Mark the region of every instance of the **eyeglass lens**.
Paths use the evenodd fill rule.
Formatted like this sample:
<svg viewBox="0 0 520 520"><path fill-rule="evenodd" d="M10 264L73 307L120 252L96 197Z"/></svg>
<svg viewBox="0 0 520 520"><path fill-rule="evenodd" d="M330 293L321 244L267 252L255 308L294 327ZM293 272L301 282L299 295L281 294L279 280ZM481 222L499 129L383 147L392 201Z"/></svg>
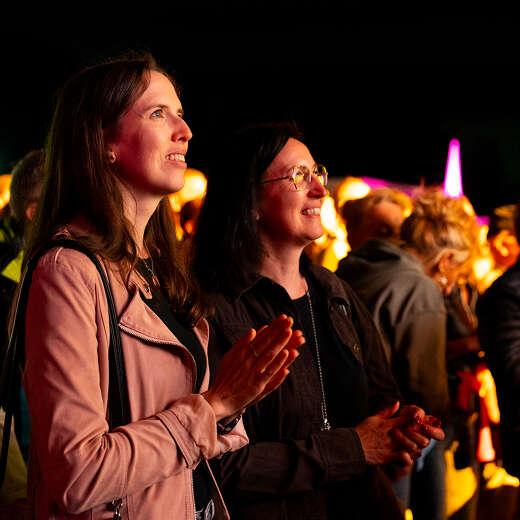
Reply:
<svg viewBox="0 0 520 520"><path fill-rule="evenodd" d="M306 185L310 184L312 180L312 174L316 175L320 183L324 186L327 184L327 172L324 166L320 165L316 165L312 172L305 166L301 166L296 169L293 173L293 179L296 189L302 189L306 187Z"/></svg>

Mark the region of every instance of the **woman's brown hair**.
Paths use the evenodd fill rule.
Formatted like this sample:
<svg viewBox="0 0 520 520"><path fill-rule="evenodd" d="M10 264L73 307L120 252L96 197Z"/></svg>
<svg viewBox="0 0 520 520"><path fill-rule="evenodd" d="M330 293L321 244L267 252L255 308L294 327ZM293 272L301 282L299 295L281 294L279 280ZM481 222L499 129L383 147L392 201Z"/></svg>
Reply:
<svg viewBox="0 0 520 520"><path fill-rule="evenodd" d="M158 71L168 77L178 92L178 88L171 76L159 67L152 56L147 54L128 55L86 68L68 80L59 94L50 130L47 138L44 186L37 215L29 242L26 259L48 243L60 228L79 216L87 220L93 231L86 237L77 237L94 252L111 262L118 264L124 282L127 283L129 275L138 260L137 250L132 234L132 225L124 216L123 200L117 183L117 170L108 160L108 142L116 130L119 120L148 87L151 71ZM158 205L145 230L144 243L160 273L161 284L174 308L190 325L194 325L204 314L204 309L186 271L185 263L179 257L170 206L166 196Z"/></svg>

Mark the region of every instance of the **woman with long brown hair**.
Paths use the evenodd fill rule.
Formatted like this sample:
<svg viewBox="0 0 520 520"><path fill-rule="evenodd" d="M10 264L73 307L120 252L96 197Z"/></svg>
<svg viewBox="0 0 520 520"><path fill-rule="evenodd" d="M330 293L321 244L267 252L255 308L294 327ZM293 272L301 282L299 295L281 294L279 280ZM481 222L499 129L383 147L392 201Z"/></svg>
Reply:
<svg viewBox="0 0 520 520"><path fill-rule="evenodd" d="M130 422L109 431L109 323L107 301L98 271L86 255L73 249L54 247L41 257L33 273L26 312L26 361L23 378L31 417L31 447L29 467L29 495L34 518L50 519L77 518L227 518L227 513L206 461L245 444L248 440L238 419L243 409L261 398L282 383L303 339L300 332L292 330L292 320L282 315L261 331L249 330L237 343L210 385L206 348L210 332L198 294L176 252L173 225L166 195L183 187L188 143L192 135L185 121L175 82L149 55L117 59L82 70L67 82L59 96L47 144L46 178L42 198L27 255L28 262L56 237L68 237L88 247L101 261L114 297L126 375Z"/></svg>

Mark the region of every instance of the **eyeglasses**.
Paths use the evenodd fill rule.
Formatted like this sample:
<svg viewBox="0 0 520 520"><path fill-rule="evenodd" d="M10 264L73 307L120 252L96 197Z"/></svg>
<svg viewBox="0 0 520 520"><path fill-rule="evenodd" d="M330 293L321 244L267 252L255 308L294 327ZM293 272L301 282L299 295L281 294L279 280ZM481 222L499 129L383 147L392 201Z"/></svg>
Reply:
<svg viewBox="0 0 520 520"><path fill-rule="evenodd" d="M315 164L312 169L312 172L307 166L301 165L293 166L289 171L289 175L282 177L262 181L261 184L269 183L287 179L291 179L297 191L303 191L312 181L312 175L315 175L322 186L327 186L328 174L326 168L320 164Z"/></svg>

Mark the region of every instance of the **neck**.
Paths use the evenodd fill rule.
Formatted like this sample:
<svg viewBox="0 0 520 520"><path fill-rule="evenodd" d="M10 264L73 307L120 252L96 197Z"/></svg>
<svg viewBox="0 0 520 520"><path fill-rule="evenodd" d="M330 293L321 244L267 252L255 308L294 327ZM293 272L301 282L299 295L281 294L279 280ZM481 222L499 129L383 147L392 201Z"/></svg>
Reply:
<svg viewBox="0 0 520 520"><path fill-rule="evenodd" d="M133 237L136 245L137 251L139 257L147 257L149 254L144 244L144 235L146 227L151 217L155 211L162 197L136 197L134 194L123 188L122 192L125 216L132 226Z"/></svg>
<svg viewBox="0 0 520 520"><path fill-rule="evenodd" d="M301 255L303 250L302 248L274 248L271 244L263 242L265 253L260 270L261 274L273 280L286 289L292 300L303 296L307 290L305 279L300 272L299 268Z"/></svg>

